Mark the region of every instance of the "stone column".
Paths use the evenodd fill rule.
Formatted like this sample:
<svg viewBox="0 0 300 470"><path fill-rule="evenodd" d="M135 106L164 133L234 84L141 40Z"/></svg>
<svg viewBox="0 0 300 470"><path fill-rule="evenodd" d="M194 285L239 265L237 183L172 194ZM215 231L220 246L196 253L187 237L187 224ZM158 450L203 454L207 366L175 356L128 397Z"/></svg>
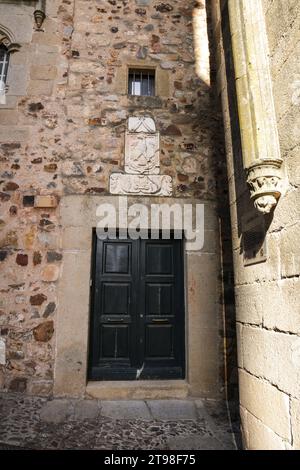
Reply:
<svg viewBox="0 0 300 470"><path fill-rule="evenodd" d="M276 205L282 193L282 160L280 154L279 142L273 97L272 84L269 66L268 47L264 14L261 0L228 0L236 85L243 155L243 162L247 180L253 202L256 208L263 213L269 213Z"/></svg>

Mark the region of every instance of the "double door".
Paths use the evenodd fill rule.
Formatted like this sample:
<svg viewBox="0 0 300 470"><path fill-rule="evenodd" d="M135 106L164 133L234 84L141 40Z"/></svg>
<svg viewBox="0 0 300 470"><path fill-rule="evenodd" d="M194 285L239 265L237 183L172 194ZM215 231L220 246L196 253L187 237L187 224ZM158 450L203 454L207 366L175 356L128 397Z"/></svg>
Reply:
<svg viewBox="0 0 300 470"><path fill-rule="evenodd" d="M89 380L100 380L177 379L184 377L185 349L184 293L183 286L183 258L182 241L177 239L159 240L144 239L133 240L129 239L101 240L95 236L93 280L91 294Z"/></svg>

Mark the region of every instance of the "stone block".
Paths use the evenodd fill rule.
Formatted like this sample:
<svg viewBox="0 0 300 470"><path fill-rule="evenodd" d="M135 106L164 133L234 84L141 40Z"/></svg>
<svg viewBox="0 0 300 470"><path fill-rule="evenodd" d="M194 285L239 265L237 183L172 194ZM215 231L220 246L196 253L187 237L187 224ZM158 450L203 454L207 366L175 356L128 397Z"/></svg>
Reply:
<svg viewBox="0 0 300 470"><path fill-rule="evenodd" d="M250 284L254 284L258 278L261 282L270 281L276 281L280 276L280 263L279 234L267 234L267 260L268 261L251 265L245 267L244 264L243 251L241 247L233 251L235 270L236 285Z"/></svg>
<svg viewBox="0 0 300 470"><path fill-rule="evenodd" d="M31 96L39 96L39 97L44 95L49 97L52 93L53 89L53 81L49 80L50 81L42 80L30 80L28 88L28 95Z"/></svg>
<svg viewBox="0 0 300 470"><path fill-rule="evenodd" d="M1 110L0 115L0 125L9 126L18 124L18 120L19 120L18 116L18 112L15 110Z"/></svg>
<svg viewBox="0 0 300 470"><path fill-rule="evenodd" d="M300 120L299 107L291 104L291 106L288 111L282 119L278 123L278 129L281 146L282 155L285 155L289 153L291 149L295 148L299 143L299 132L298 132L300 125Z"/></svg>
<svg viewBox="0 0 300 470"><path fill-rule="evenodd" d="M11 95L20 96L26 95L27 83L28 69L27 65L23 64L17 64L19 65L14 65L9 68L9 74L8 72L7 82L9 86L9 92Z"/></svg>
<svg viewBox="0 0 300 470"><path fill-rule="evenodd" d="M286 334L248 326L243 326L242 333L243 362L245 369L254 375L264 378L278 387L283 391L296 397L300 395L300 337L294 335Z"/></svg>
<svg viewBox="0 0 300 470"><path fill-rule="evenodd" d="M58 234L57 233L45 232L40 232L42 233L38 233L37 237L40 244L48 249L55 249L53 250L59 249L60 245L60 239Z"/></svg>
<svg viewBox="0 0 300 470"><path fill-rule="evenodd" d="M29 140L30 132L28 127L12 126L0 126L0 141L5 142L23 142Z"/></svg>
<svg viewBox="0 0 300 470"><path fill-rule="evenodd" d="M289 397L287 394L281 392L273 386L265 382L261 379L256 378L246 372L241 370L239 373L239 385L240 403L245 408L253 415L276 433L283 438L288 440L290 438ZM275 409L277 413L273 413Z"/></svg>
<svg viewBox="0 0 300 470"><path fill-rule="evenodd" d="M287 442L285 441L251 414L247 412L247 424L248 446L248 450L286 450L286 446Z"/></svg>
<svg viewBox="0 0 300 470"><path fill-rule="evenodd" d="M43 305L41 304L47 300L47 297L43 294L36 294L32 296L30 296L30 304L34 306L38 306Z"/></svg>
<svg viewBox="0 0 300 470"><path fill-rule="evenodd" d="M11 95L8 89L8 92L5 98L5 103L1 103L0 106L0 110L9 109L15 109L17 105L18 99L19 99L17 95Z"/></svg>
<svg viewBox="0 0 300 470"><path fill-rule="evenodd" d="M103 382L92 381L88 382L86 389L86 396L102 400L140 400L171 399L185 399L188 394L188 383L184 380L168 380L164 381L160 380L140 380L136 381L107 381Z"/></svg>
<svg viewBox="0 0 300 470"><path fill-rule="evenodd" d="M117 94L127 94L128 90L128 71L127 67L124 65L117 69L116 74L115 87L114 92Z"/></svg>
<svg viewBox="0 0 300 470"><path fill-rule="evenodd" d="M192 328L197 328L200 335L203 327L207 328L216 329L220 326L219 321L216 299L220 294L220 286L217 277L217 267L218 263L217 256L213 254L191 253L187 255L188 262L187 277L187 284L189 303L189 310L192 317L197 324L193 324ZM201 289L197 289L196 286L201 286Z"/></svg>
<svg viewBox="0 0 300 470"><path fill-rule="evenodd" d="M288 2L283 2L282 4L279 2L269 2L268 7L266 18L266 24L269 42L269 47L272 55L277 48L281 38L286 35L290 31L291 25L293 25L295 19L299 13L299 3L296 1L290 1Z"/></svg>
<svg viewBox="0 0 300 470"><path fill-rule="evenodd" d="M251 284L241 286L237 286L235 290L236 310L236 317L238 322L254 324L261 325L263 320L263 313L265 304L264 300L266 295L266 289L264 289L262 293L261 285Z"/></svg>
<svg viewBox="0 0 300 470"><path fill-rule="evenodd" d="M60 399L56 399L48 402L40 409L40 417L41 421L48 423L55 424L59 424L64 422L68 420L72 413L72 403L68 400Z"/></svg>
<svg viewBox="0 0 300 470"><path fill-rule="evenodd" d="M92 243L92 231L87 227L80 227L79 231L77 227L68 227L63 230L62 245L63 250L90 250Z"/></svg>
<svg viewBox="0 0 300 470"><path fill-rule="evenodd" d="M293 445L294 449L299 450L300 448L300 400L296 399L291 399L291 423L292 427Z"/></svg>
<svg viewBox="0 0 300 470"><path fill-rule="evenodd" d="M285 162L288 172L288 177L289 183L296 187L300 187L300 170L298 158L299 155L300 143L297 147L291 150L285 158ZM300 196L299 191L293 191L285 194L283 201L287 203L288 211L283 211L283 216L291 221L297 220L297 213L300 203Z"/></svg>
<svg viewBox="0 0 300 470"><path fill-rule="evenodd" d="M280 241L281 270L281 276L284 277L299 276L300 272L300 255L299 257L300 244L299 234L300 228L300 224L299 222L290 227L285 228L287 229L281 232Z"/></svg>
<svg viewBox="0 0 300 470"><path fill-rule="evenodd" d="M107 417L114 419L137 419L150 420L151 416L145 402L136 400L137 401L129 401L123 400L121 401L105 401L101 402L101 415Z"/></svg>
<svg viewBox="0 0 300 470"><path fill-rule="evenodd" d="M166 70L162 70L164 69L157 68L156 73L156 92L157 96L165 97L169 97L170 95L170 83L169 72Z"/></svg>
<svg viewBox="0 0 300 470"><path fill-rule="evenodd" d="M201 435L185 437L174 437L167 440L168 449L180 451L181 450L200 450L198 451L205 450L224 450L224 444L214 437L207 435ZM230 447L226 447L226 451L230 449ZM235 449L233 445L231 450Z"/></svg>
<svg viewBox="0 0 300 470"><path fill-rule="evenodd" d="M30 43L31 42L33 26L33 17L34 5L20 5L20 2L13 2L16 4L12 5L10 1L9 7L6 3L0 5L0 11L1 23L4 25L9 25L9 30L13 33L15 42L22 44Z"/></svg>
<svg viewBox="0 0 300 470"><path fill-rule="evenodd" d="M53 66L57 64L58 60L58 50L57 46L51 46L49 47L45 45L36 45L36 53L31 56L31 64L36 65L49 66Z"/></svg>
<svg viewBox="0 0 300 470"><path fill-rule="evenodd" d="M99 402L94 400L81 400L83 401L78 401L75 403L74 410L74 419L80 421L95 419L99 416L100 410Z"/></svg>
<svg viewBox="0 0 300 470"><path fill-rule="evenodd" d="M30 383L28 387L28 390L30 394L35 396L46 397L50 396L52 391L53 385L52 381L44 380L38 380Z"/></svg>
<svg viewBox="0 0 300 470"><path fill-rule="evenodd" d="M34 201L34 207L39 208L53 208L57 207L58 201L56 197L57 196L46 195L44 196L35 196Z"/></svg>
<svg viewBox="0 0 300 470"><path fill-rule="evenodd" d="M57 69L55 66L51 65L32 65L30 71L30 76L32 80L52 80L56 78L57 74Z"/></svg>
<svg viewBox="0 0 300 470"><path fill-rule="evenodd" d="M35 328L33 330L33 334L36 341L41 342L48 342L52 338L54 331L54 325L53 321L47 321L43 323L42 323Z"/></svg>
<svg viewBox="0 0 300 470"><path fill-rule="evenodd" d="M237 356L238 366L239 368L243 368L243 338L242 331L243 333L243 328L242 324L238 323L236 323L236 327L237 347Z"/></svg>
<svg viewBox="0 0 300 470"><path fill-rule="evenodd" d="M194 401L180 400L159 400L151 401L151 400L146 402L154 419L159 420L193 420L197 418L197 412Z"/></svg>
<svg viewBox="0 0 300 470"><path fill-rule="evenodd" d="M86 385L87 350L89 314L90 281L90 252L65 252L61 279L59 285L59 300L60 314L57 318L56 327L57 353L55 365L55 373L54 394L59 395L64 394L70 396L83 396ZM72 282L70 284L70 274L72 278Z"/></svg>
<svg viewBox="0 0 300 470"><path fill-rule="evenodd" d="M42 34L39 32L34 32L32 38L32 43L41 45L45 45L50 46L48 45L56 46L60 44L60 38L58 34L45 32Z"/></svg>
<svg viewBox="0 0 300 470"><path fill-rule="evenodd" d="M276 329L290 333L299 334L300 332L300 318L299 314L300 310L300 299L299 295L300 287L300 278L293 278L289 279L285 279L264 286L263 292L259 285L260 292L257 301L263 309L263 323L266 328L271 329Z"/></svg>
<svg viewBox="0 0 300 470"><path fill-rule="evenodd" d="M42 272L41 277L44 282L54 282L58 280L59 276L60 270L58 266L53 264L49 264L44 268Z"/></svg>

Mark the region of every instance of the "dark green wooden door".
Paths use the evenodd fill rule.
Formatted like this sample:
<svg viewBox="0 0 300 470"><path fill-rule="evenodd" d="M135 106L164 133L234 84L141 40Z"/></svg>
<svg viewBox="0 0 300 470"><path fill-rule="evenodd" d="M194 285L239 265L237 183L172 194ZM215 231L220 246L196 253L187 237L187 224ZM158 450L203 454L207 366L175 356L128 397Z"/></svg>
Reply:
<svg viewBox="0 0 300 470"><path fill-rule="evenodd" d="M175 379L184 377L184 324L183 264L182 241L173 239L167 240L100 240L95 237L94 275L92 293L92 306L90 332L90 347L89 378L95 380Z"/></svg>

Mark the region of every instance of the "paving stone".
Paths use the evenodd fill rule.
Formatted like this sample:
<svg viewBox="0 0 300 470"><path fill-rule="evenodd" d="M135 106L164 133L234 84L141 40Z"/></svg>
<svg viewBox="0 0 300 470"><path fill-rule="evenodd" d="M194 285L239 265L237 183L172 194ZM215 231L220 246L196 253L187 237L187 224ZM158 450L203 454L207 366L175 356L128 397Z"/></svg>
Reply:
<svg viewBox="0 0 300 470"><path fill-rule="evenodd" d="M64 399L60 400L56 400L50 401L40 410L40 420L50 423L61 423L65 421L70 417L72 410L72 403L68 400Z"/></svg>
<svg viewBox="0 0 300 470"><path fill-rule="evenodd" d="M196 417L195 411L191 411L191 405L196 407L193 400L167 400L156 402L161 406L171 409L175 405L181 405L181 416L186 416L193 413L194 419L157 419L150 415L148 405L143 401L110 401L54 399L49 401L45 398L29 397L22 393L0 393L0 449L15 446L19 448L39 450L69 449L138 450L176 450L235 449L234 436L230 430L230 424L222 415L208 422L207 417ZM216 408L216 404L212 403L209 408Z"/></svg>
<svg viewBox="0 0 300 470"><path fill-rule="evenodd" d="M75 403L73 419L76 420L88 420L97 418L100 412L100 409L99 404L97 401L89 400L83 400L85 401L80 401L76 403Z"/></svg>
<svg viewBox="0 0 300 470"><path fill-rule="evenodd" d="M152 415L155 419L163 420L186 419L193 420L197 418L196 409L193 401L179 400L152 400L147 402L149 407Z"/></svg>
<svg viewBox="0 0 300 470"><path fill-rule="evenodd" d="M146 404L144 401L127 401L103 401L101 404L101 415L115 419L143 419L150 420L151 416Z"/></svg>
<svg viewBox="0 0 300 470"><path fill-rule="evenodd" d="M171 450L224 450L225 448L222 443L215 438L211 436L191 436L187 437L175 437L167 441L168 448Z"/></svg>

